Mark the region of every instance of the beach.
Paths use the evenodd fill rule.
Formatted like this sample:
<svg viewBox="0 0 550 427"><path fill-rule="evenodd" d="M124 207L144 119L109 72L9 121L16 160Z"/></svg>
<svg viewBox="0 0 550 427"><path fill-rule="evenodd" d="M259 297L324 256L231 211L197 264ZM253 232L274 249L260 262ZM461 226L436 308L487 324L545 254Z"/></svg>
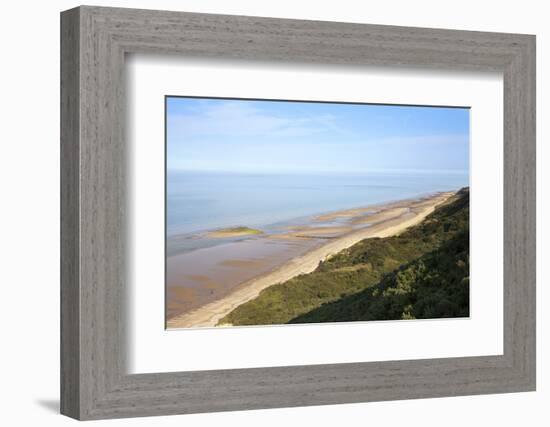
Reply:
<svg viewBox="0 0 550 427"><path fill-rule="evenodd" d="M167 259L167 329L217 326L220 320L237 307L257 297L262 290L286 281L298 275L312 272L324 260L364 239L376 237L386 237L398 234L410 227L419 223L439 205L447 200L454 192L447 191L416 198L319 214L295 224L288 224L270 233L252 233L246 240L228 241L222 245L207 247L193 252L174 255ZM245 227L236 234L251 233ZM224 232L230 237L240 237L232 233ZM219 232L214 237L225 236Z"/></svg>

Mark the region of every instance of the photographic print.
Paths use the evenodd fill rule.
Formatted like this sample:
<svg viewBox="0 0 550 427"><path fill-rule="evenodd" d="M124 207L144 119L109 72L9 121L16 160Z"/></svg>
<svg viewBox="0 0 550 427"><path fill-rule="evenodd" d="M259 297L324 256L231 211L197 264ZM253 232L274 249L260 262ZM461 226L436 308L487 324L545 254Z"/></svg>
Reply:
<svg viewBox="0 0 550 427"><path fill-rule="evenodd" d="M470 109L466 107L450 107L352 103L165 96L166 160L165 312L167 329L300 324L339 322L454 318L469 316L469 156Z"/></svg>

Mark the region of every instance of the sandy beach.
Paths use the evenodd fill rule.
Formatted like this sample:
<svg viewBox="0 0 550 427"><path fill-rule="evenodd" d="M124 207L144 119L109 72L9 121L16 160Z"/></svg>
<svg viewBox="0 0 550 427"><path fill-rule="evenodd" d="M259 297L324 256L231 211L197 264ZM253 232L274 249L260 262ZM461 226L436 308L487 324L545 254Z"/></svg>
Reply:
<svg viewBox="0 0 550 427"><path fill-rule="evenodd" d="M195 327L214 327L225 316L240 305L257 297L261 291L269 287L286 281L298 275L313 272L320 262L366 238L385 237L398 234L409 227L418 224L440 204L449 198L454 192L445 192L429 197L390 203L383 205L345 210L318 216L311 227L295 227L273 236L266 236L265 239L284 240L310 239L314 238L324 242L307 252L289 260L272 270L243 282L228 294L223 297L182 314L176 315L167 320L167 328L172 329ZM344 225L340 226L322 227L319 223L337 220L341 218L349 219L354 227ZM238 266L238 260L225 261ZM182 294L188 290L180 290Z"/></svg>

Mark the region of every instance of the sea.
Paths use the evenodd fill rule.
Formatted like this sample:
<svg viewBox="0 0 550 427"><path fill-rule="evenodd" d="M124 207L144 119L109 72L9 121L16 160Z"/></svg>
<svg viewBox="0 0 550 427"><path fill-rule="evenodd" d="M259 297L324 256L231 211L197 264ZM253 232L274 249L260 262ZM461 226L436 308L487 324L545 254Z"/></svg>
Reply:
<svg viewBox="0 0 550 427"><path fill-rule="evenodd" d="M263 228L275 226L290 220L335 211L412 198L437 192L457 190L470 184L468 172L375 172L360 174L259 174L168 171L166 186L166 230L168 238L175 236L234 226L244 226L254 228Z"/></svg>

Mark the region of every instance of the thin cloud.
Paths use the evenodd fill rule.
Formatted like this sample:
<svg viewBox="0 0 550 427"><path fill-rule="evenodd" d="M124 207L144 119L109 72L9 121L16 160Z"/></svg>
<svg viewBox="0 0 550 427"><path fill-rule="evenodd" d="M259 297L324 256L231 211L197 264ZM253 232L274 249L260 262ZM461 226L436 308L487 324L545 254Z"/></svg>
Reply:
<svg viewBox="0 0 550 427"><path fill-rule="evenodd" d="M467 144L469 140L468 135L458 134L452 134L448 135L428 135L400 137L393 137L380 139L380 143L395 144L420 145L425 145L429 144L433 145L448 144Z"/></svg>
<svg viewBox="0 0 550 427"><path fill-rule="evenodd" d="M335 116L329 114L317 115L307 115L292 117L285 116L273 113L268 113L245 103L227 102L221 102L215 105L202 106L187 114L178 113L169 115L169 134L171 138L215 137L230 138L244 137L281 138L313 136L328 132L345 134L350 133L338 127Z"/></svg>

